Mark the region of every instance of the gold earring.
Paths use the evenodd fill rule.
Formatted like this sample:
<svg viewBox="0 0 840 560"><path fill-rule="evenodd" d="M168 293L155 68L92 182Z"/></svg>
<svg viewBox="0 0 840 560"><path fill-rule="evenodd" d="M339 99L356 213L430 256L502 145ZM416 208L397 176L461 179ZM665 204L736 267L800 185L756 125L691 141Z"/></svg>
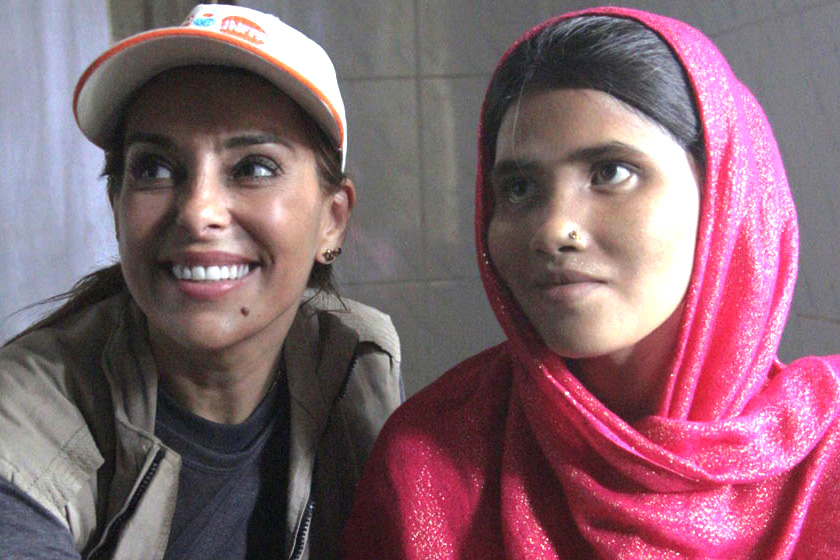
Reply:
<svg viewBox="0 0 840 560"><path fill-rule="evenodd" d="M335 249L329 249L325 250L322 254L327 264L331 263L342 253L342 249L339 247Z"/></svg>
<svg viewBox="0 0 840 560"><path fill-rule="evenodd" d="M579 231L575 230L571 230L568 235L569 238L574 241L579 241L582 239L582 235Z"/></svg>

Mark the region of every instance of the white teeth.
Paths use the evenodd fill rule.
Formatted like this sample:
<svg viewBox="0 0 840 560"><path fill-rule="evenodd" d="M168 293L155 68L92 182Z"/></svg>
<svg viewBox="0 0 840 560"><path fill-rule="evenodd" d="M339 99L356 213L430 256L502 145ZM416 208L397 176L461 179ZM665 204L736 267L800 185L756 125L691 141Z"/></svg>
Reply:
<svg viewBox="0 0 840 560"><path fill-rule="evenodd" d="M173 264L171 268L171 272L177 279L182 280L202 281L209 282L223 280L237 280L247 275L250 270L250 265L246 264L238 265L213 265L208 267L200 266L194 266L190 267L179 264Z"/></svg>

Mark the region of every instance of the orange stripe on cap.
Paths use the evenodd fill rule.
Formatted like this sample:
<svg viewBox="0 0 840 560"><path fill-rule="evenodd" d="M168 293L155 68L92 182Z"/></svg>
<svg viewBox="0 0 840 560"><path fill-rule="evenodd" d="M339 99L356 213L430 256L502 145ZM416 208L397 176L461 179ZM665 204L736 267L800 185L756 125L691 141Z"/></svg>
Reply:
<svg viewBox="0 0 840 560"><path fill-rule="evenodd" d="M183 27L154 30L139 34L118 43L98 57L85 71L80 78L76 86L73 97L73 106L74 118L79 122L77 110L79 93L91 75L104 63L118 53L140 43L157 38L171 36L199 36L234 45L256 55L260 58L277 66L289 74L312 91L321 102L328 108L339 131L339 148L343 153L345 149L345 132L343 123L337 110L322 91L318 88L308 79L292 68L278 59L266 53L249 42L230 34L224 34L206 30Z"/></svg>

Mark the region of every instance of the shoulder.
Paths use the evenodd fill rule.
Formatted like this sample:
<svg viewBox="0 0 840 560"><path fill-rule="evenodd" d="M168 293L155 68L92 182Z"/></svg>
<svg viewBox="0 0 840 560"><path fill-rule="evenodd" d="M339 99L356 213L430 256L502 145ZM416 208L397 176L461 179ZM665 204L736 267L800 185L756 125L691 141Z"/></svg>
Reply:
<svg viewBox="0 0 840 560"><path fill-rule="evenodd" d="M127 297L115 296L94 305L54 325L33 331L0 348L0 402L12 404L12 410L20 409L24 404L49 399L74 399L90 393L93 385L107 385L104 375L96 375L102 368L103 353L129 309ZM12 394L20 395L21 401L14 400ZM45 409L44 414L53 409Z"/></svg>
<svg viewBox="0 0 840 560"><path fill-rule="evenodd" d="M35 330L0 349L0 476L31 496L59 518L63 515L63 508L89 480L103 460L87 420L97 413L93 407L109 401L108 383L100 373L103 352L126 307L126 301L118 296L94 305L56 325Z"/></svg>
<svg viewBox="0 0 840 560"><path fill-rule="evenodd" d="M69 362L93 359L98 360L112 333L121 322L129 307L129 297L125 294L120 294L97 303L53 325L35 330L0 348L0 358L4 365L18 362L31 365L58 362Z"/></svg>
<svg viewBox="0 0 840 560"><path fill-rule="evenodd" d="M490 403L495 403L500 400L506 400L509 392L510 363L507 343L502 343L485 350L463 361L446 372L438 379L406 401L404 414L423 422L426 416L423 411L428 411L434 416L441 414L475 414L486 409ZM434 421L432 417L427 421Z"/></svg>
<svg viewBox="0 0 840 560"><path fill-rule="evenodd" d="M347 364L331 374L340 376L339 398L340 407L347 417L355 418L360 432L365 431L370 437L370 446L385 420L404 399L400 362L400 345L397 333L389 316L374 308L350 299L327 296L319 296L304 303L304 312L317 317L318 337L323 347L321 362Z"/></svg>
<svg viewBox="0 0 840 560"><path fill-rule="evenodd" d="M494 486L484 481L498 479L487 472L502 465L502 442L511 390L511 376L507 346L503 343L462 362L408 400L391 415L376 441L358 486L352 513L343 537L343 548L348 558L366 557L371 550L380 550L385 557L401 557L409 550L418 550L417 535L428 535L430 519L435 525L434 538L439 539L466 534L475 522L475 513L480 502L498 500L492 496Z"/></svg>
<svg viewBox="0 0 840 560"><path fill-rule="evenodd" d="M402 401L399 340L389 317L375 309L351 300L322 295L314 296L308 293L287 336L284 348L290 392L293 398L306 403L318 403L331 407L337 402L341 412L347 416L358 417L358 424L375 435L388 415Z"/></svg>
<svg viewBox="0 0 840 560"><path fill-rule="evenodd" d="M344 327L353 331L358 335L358 342L374 344L387 353L396 361L400 362L400 344L398 335L391 319L388 315L379 310L348 298L340 298L322 294L306 299L303 305L304 312L309 309L318 315L321 320L336 321Z"/></svg>
<svg viewBox="0 0 840 560"><path fill-rule="evenodd" d="M436 381L407 400L386 422L374 449L377 460L401 463L404 458L424 449L428 457L435 456L440 460L457 462L459 457L478 452L483 453L493 448L504 425L510 393L511 377L507 344L502 343L465 360L444 374Z"/></svg>

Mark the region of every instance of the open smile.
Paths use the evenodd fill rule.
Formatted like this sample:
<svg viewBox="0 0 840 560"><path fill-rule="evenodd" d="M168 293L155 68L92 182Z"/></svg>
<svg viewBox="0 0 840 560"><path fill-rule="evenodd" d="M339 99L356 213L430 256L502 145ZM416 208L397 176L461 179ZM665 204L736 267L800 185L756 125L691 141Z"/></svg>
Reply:
<svg viewBox="0 0 840 560"><path fill-rule="evenodd" d="M183 251L162 260L161 265L170 272L176 280L197 283L209 283L241 280L260 266L259 262L241 255L224 251Z"/></svg>
<svg viewBox="0 0 840 560"><path fill-rule="evenodd" d="M196 265L190 266L182 264L171 264L171 271L174 277L179 280L184 280L196 282L213 282L227 280L239 280L248 274L254 267L250 264L209 265L211 266Z"/></svg>
<svg viewBox="0 0 840 560"><path fill-rule="evenodd" d="M238 254L221 251L183 251L164 259L161 266L177 284L178 290L184 295L192 299L203 300L215 300L221 298L243 286L255 271L262 266L259 262Z"/></svg>

